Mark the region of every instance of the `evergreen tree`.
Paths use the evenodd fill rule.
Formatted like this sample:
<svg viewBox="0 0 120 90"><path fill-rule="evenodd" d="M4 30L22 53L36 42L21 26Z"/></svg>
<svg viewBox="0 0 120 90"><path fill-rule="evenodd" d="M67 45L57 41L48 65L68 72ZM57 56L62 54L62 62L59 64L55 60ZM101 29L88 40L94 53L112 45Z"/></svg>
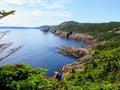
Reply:
<svg viewBox="0 0 120 90"><path fill-rule="evenodd" d="M0 61L6 58L12 54L14 53L22 47L20 46L14 48L11 48L10 50L3 54L3 53L6 49L12 45L12 43L0 43L0 55L1 53L0 57ZM0 10L0 19L1 19L11 14L14 14L15 10L8 11L2 10ZM0 40L6 35L11 31L0 31Z"/></svg>

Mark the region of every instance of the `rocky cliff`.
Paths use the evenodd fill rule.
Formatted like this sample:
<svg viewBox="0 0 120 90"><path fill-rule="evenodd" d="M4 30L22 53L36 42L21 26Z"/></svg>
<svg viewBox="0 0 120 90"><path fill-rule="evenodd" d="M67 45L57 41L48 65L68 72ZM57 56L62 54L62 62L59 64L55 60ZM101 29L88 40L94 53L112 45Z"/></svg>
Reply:
<svg viewBox="0 0 120 90"><path fill-rule="evenodd" d="M76 33L72 33L69 37L69 39L78 40L78 41L82 41L89 45L96 45L98 43L96 39L95 39L91 36L86 34ZM65 38L67 38L67 34L68 32L57 31L51 30L51 32L58 36Z"/></svg>

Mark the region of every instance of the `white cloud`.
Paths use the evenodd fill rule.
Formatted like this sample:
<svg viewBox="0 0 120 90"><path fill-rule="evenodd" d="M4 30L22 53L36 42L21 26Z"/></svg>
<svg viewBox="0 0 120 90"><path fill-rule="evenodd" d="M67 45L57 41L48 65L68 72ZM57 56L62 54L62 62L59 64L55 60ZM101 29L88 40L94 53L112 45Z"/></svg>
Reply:
<svg viewBox="0 0 120 90"><path fill-rule="evenodd" d="M35 11L31 14L37 16L42 16L51 14L51 12L49 11Z"/></svg>
<svg viewBox="0 0 120 90"><path fill-rule="evenodd" d="M68 12L57 12L59 13L54 13L54 16L61 17L68 17L72 15Z"/></svg>
<svg viewBox="0 0 120 90"><path fill-rule="evenodd" d="M64 7L65 2L62 1L64 0L60 1L55 1L52 3L42 3L41 5L45 8L49 9L60 8L64 8L65 6Z"/></svg>
<svg viewBox="0 0 120 90"><path fill-rule="evenodd" d="M37 6L45 3L45 0L28 0L28 4L31 6Z"/></svg>
<svg viewBox="0 0 120 90"><path fill-rule="evenodd" d="M24 4L24 0L3 0L7 3L12 4L20 5Z"/></svg>
<svg viewBox="0 0 120 90"><path fill-rule="evenodd" d="M43 16L43 17L48 16L52 16L55 17L53 16L58 17L69 17L71 14L69 12L63 11L65 12L60 12L48 11L34 11L32 14L32 15L37 16Z"/></svg>
<svg viewBox="0 0 120 90"><path fill-rule="evenodd" d="M25 5L37 7L35 6L40 7L47 9L51 9L64 8L66 7L66 3L67 4L72 0L5 0L1 2L3 2L9 4L23 5ZM1 1L2 0L0 0L0 1Z"/></svg>
<svg viewBox="0 0 120 90"><path fill-rule="evenodd" d="M1 23L5 23L1 25L26 25L24 26L29 25L34 25L39 23L37 22L42 23L51 22L52 19L54 23L55 22L58 22L58 19L65 19L70 16L71 16L71 14L68 10L67 12L66 5L70 2L66 2L71 0L69 0L0 0L0 2L3 2L1 3L0 4L0 9L3 9L7 11L16 9L15 15L11 15L6 17L2 19Z"/></svg>
<svg viewBox="0 0 120 90"><path fill-rule="evenodd" d="M40 4L45 8L48 9L52 9L61 8L61 9L66 7L66 4L69 3L70 0L55 0L51 3L48 3L48 2Z"/></svg>

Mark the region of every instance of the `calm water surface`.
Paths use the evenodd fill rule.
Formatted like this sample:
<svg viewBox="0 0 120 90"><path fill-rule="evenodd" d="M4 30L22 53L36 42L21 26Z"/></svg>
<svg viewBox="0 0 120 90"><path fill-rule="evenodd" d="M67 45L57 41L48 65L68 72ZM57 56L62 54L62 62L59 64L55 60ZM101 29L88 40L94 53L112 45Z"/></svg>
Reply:
<svg viewBox="0 0 120 90"><path fill-rule="evenodd" d="M0 43L3 42L13 42L13 45L9 48L16 47L22 45L23 45L23 47L15 53L10 56L4 60L0 61L0 65L11 64L15 64L22 63L31 64L29 65L35 68L41 67L45 69L48 69L47 75L52 76L54 71L56 71L58 67L65 65L63 64L68 64L74 62L75 60L75 59L71 57L67 57L62 55L56 52L59 50L56 47L64 46L77 47L85 46L86 44L82 42L73 40L70 40L56 36L54 34L47 32L41 32L40 30L32 29L13 29L15 30L10 30L10 33L0 41ZM4 31L5 30L0 30L0 31Z"/></svg>

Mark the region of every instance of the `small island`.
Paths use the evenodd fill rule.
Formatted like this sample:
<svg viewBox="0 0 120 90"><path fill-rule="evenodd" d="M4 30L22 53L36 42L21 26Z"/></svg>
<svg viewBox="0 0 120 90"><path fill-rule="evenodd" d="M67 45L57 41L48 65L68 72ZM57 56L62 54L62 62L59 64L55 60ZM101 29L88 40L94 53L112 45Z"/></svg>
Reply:
<svg viewBox="0 0 120 90"><path fill-rule="evenodd" d="M40 30L44 32L48 32L50 30L50 26L46 25L43 26L42 27L41 25Z"/></svg>

